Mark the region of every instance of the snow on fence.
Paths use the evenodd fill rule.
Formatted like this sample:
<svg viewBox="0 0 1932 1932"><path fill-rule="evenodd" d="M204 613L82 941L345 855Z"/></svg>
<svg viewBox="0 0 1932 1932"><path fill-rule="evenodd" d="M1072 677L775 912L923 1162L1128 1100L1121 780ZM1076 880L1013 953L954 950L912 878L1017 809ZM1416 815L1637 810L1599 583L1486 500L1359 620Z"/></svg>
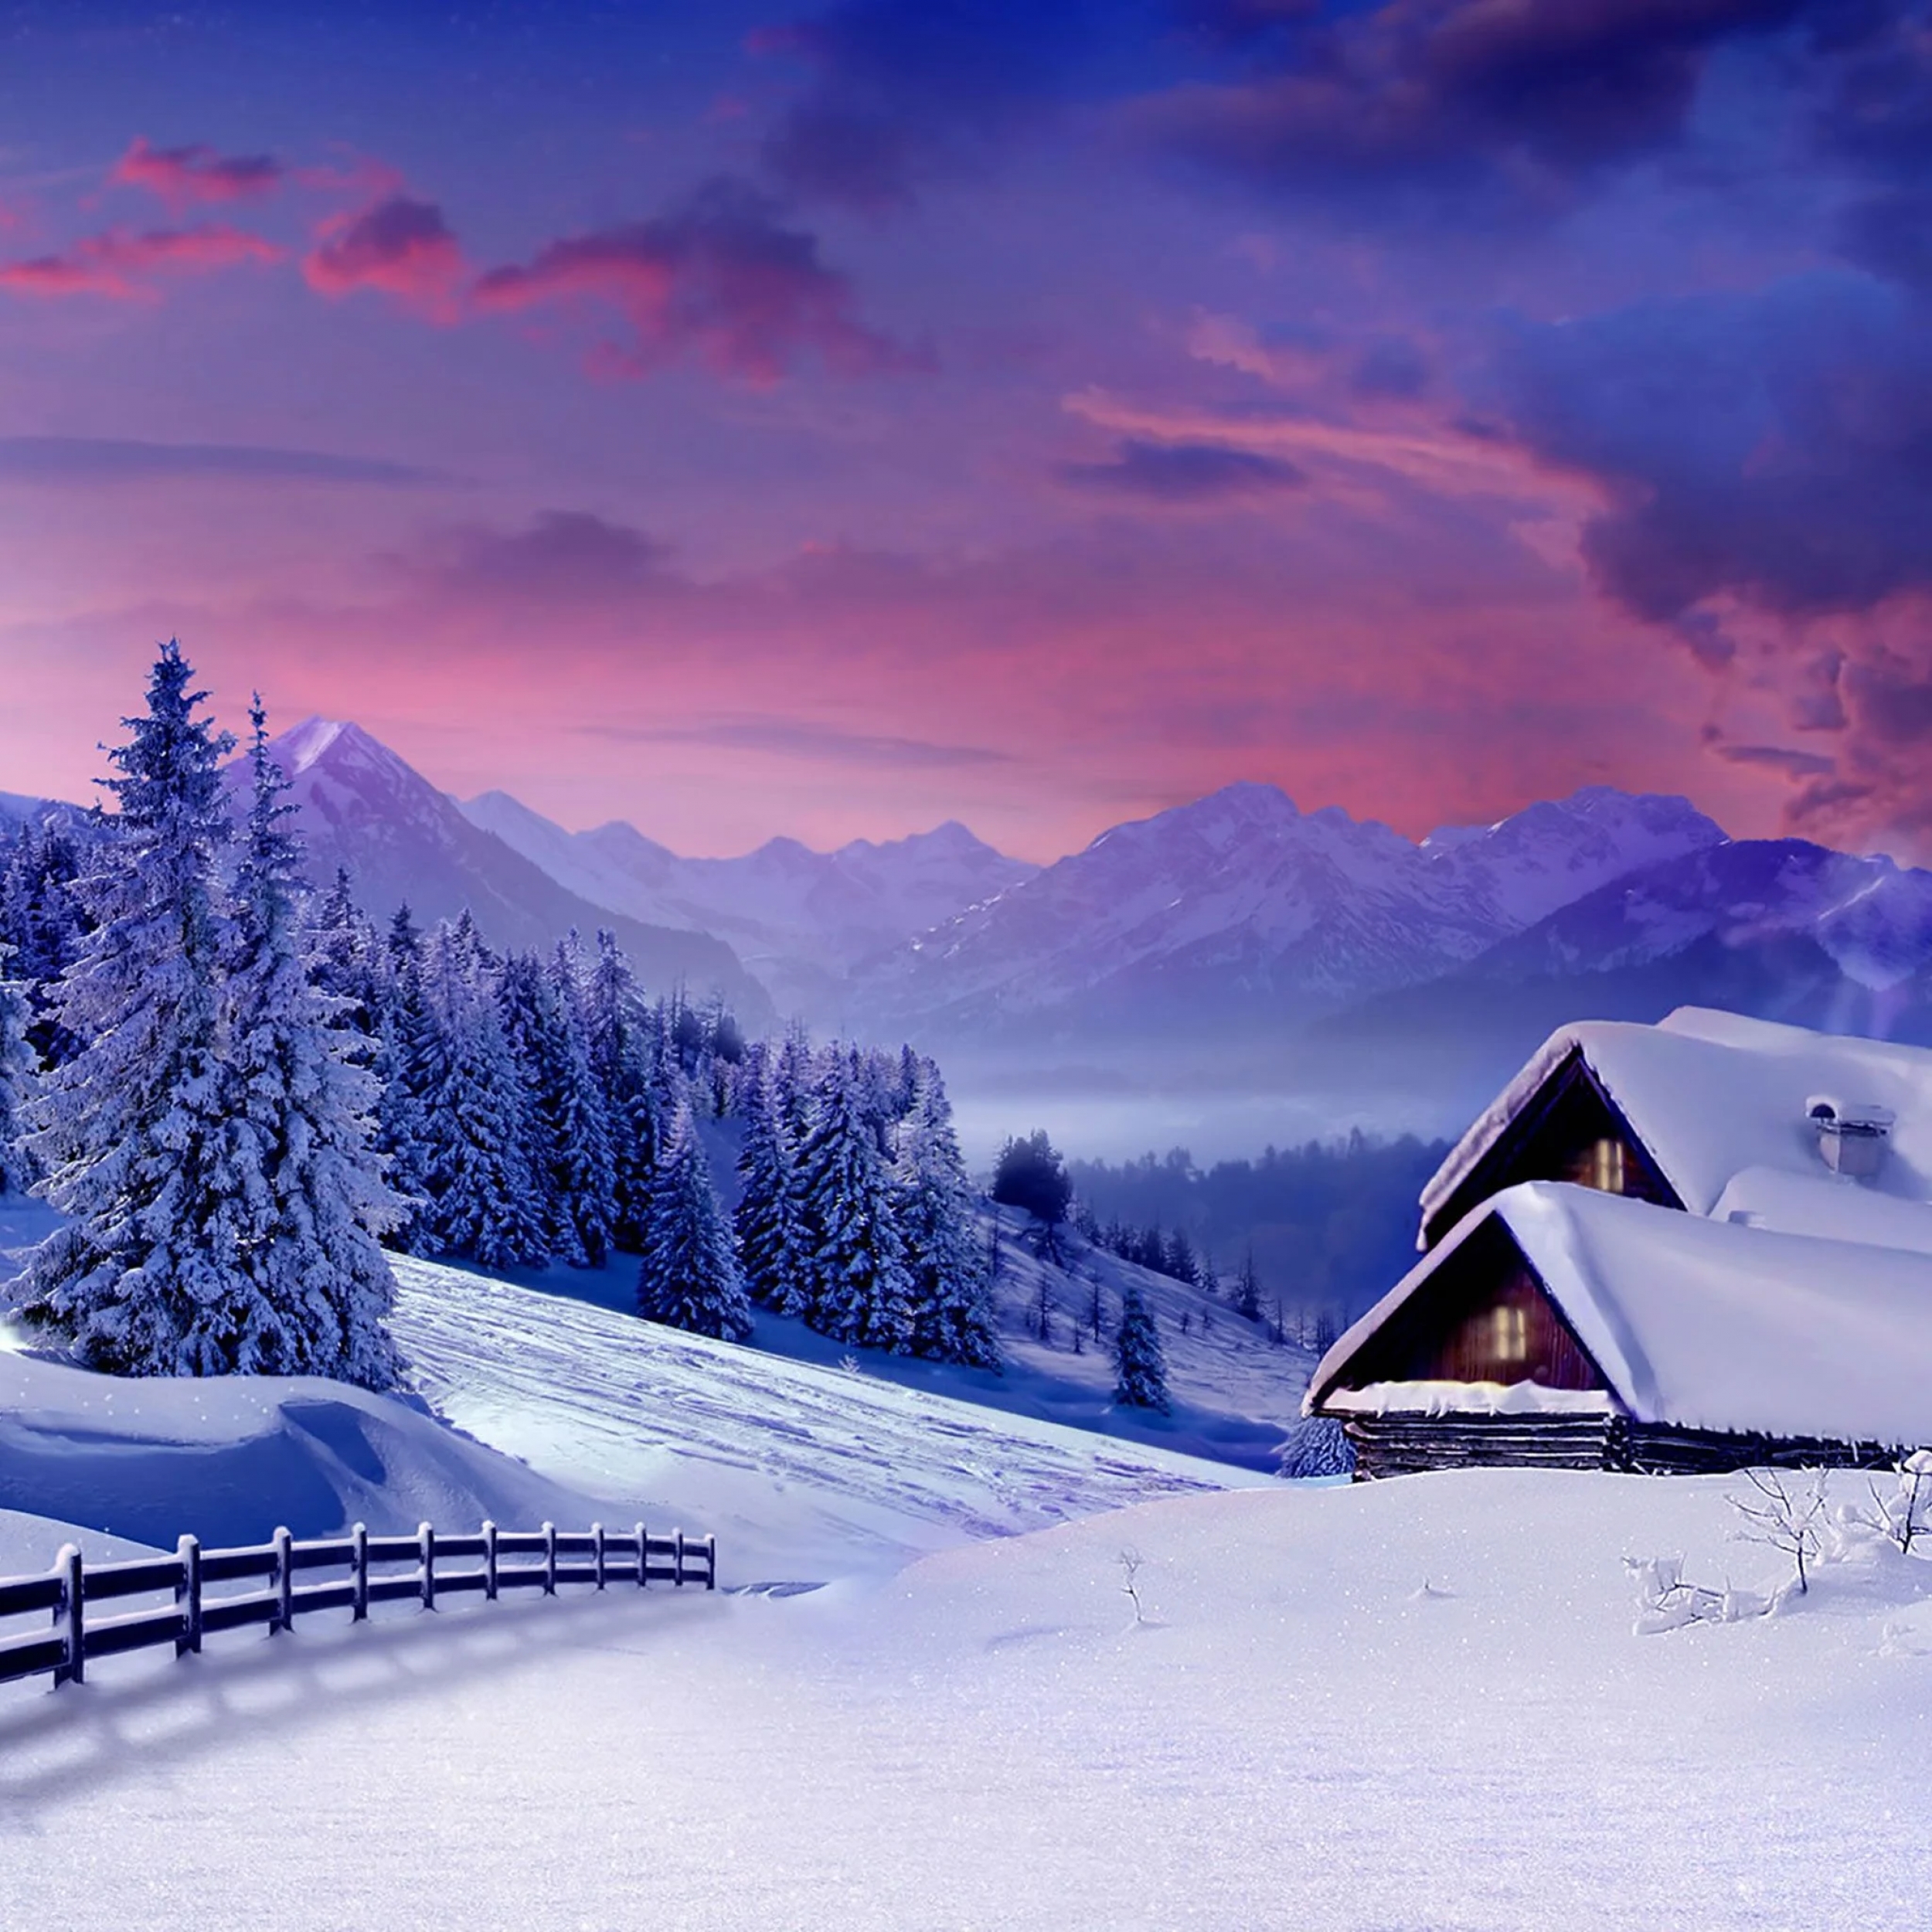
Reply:
<svg viewBox="0 0 1932 1932"><path fill-rule="evenodd" d="M87 1566L75 1546L63 1546L52 1570L43 1576L0 1580L0 1620L50 1613L51 1631L0 1638L0 1682L50 1672L56 1685L83 1680L90 1659L170 1644L178 1656L199 1651L207 1634L258 1624L274 1632L291 1629L297 1616L344 1607L359 1622L374 1604L410 1600L433 1610L441 1596L478 1592L493 1601L502 1591L534 1588L553 1596L561 1585L665 1583L716 1589L716 1539L647 1535L644 1524L615 1535L594 1523L588 1532L503 1531L486 1521L478 1534L444 1536L425 1522L414 1536L371 1537L359 1523L346 1538L298 1542L283 1528L264 1546L205 1550L192 1536L180 1539L177 1555ZM173 1604L96 1618L90 1606L172 1592ZM349 1572L332 1580L298 1583L297 1577L329 1570ZM234 1592L209 1588L234 1583L260 1586Z"/></svg>

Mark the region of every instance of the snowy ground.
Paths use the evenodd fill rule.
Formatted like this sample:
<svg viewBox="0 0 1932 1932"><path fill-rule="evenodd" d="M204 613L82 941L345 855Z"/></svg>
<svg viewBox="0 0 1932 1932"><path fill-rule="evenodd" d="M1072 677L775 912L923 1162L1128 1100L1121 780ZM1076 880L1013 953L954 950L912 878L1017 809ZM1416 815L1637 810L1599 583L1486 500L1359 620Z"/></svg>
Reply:
<svg viewBox="0 0 1932 1932"><path fill-rule="evenodd" d="M803 1594L665 1590L389 1611L362 1628L320 1617L285 1637L234 1633L183 1664L151 1653L97 1662L83 1688L0 1688L0 1818L8 1924L52 1932L166 1927L631 1928L1333 1928L1333 1932L1917 1931L1932 1883L1932 1559L1835 1567L1782 1614L1639 1637L1623 1556L1683 1552L1690 1577L1763 1590L1783 1560L1733 1541L1732 1481L1473 1471L1357 1488L1291 1485L818 1363L680 1337L579 1301L425 1264L406 1264L400 1328L428 1393L478 1443L409 1410L316 1385L114 1383L29 1360L0 1361L0 1420L40 1456L0 1455L26 1498L34 1469L139 1499L158 1521L196 1457L250 1452L264 1507L290 1467L333 1486L318 1512L409 1514L435 1482L470 1485L461 1507L524 1514L545 1499L719 1531L726 1584L828 1580ZM61 1525L0 1512L0 1567L19 1568Z"/></svg>
<svg viewBox="0 0 1932 1932"><path fill-rule="evenodd" d="M9 1922L54 1929L195 1923L219 1927L1335 1927L1338 1932L1651 1932L1657 1926L1900 1932L1925 1923L1932 1610L1906 1580L1829 1577L1801 1610L1757 1622L1637 1638L1619 1558L1629 1549L1685 1549L1693 1571L1766 1581L1775 1558L1727 1545L1723 1482L1477 1471L1348 1488L1188 1496L929 1557L901 1573L786 1599L684 1594L437 1613L355 1633L237 1641L186 1667L118 1659L80 1690L0 1704L0 1828L9 1837ZM1125 1549L1139 1553L1142 1622L1122 1590Z"/></svg>

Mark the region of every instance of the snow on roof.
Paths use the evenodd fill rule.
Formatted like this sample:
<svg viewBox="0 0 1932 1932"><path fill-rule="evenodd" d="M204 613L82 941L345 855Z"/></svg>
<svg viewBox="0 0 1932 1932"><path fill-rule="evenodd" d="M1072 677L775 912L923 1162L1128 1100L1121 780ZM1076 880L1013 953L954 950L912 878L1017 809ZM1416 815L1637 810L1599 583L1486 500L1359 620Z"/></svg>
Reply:
<svg viewBox="0 0 1932 1932"><path fill-rule="evenodd" d="M1832 1035L1688 1006L1656 1024L1583 1021L1558 1029L1470 1128L1422 1192L1424 1220L1437 1213L1546 1081L1573 1052L1579 1053L1693 1215L1713 1214L1734 1179L1750 1168L1810 1181L1827 1175L1807 1111L1814 1098L1828 1096L1841 1111L1875 1104L1896 1116L1880 1170L1869 1183L1852 1183L1834 1234L1877 1240L1880 1235L1854 1235L1855 1218L1876 1196L1932 1204L1932 1050L1871 1039ZM1760 1189L1758 1208L1770 1225L1799 1226L1778 1219L1774 1194Z"/></svg>
<svg viewBox="0 0 1932 1932"><path fill-rule="evenodd" d="M1827 1240L1694 1216L1566 1183L1527 1182L1509 1188L1481 1204L1334 1345L1311 1379L1307 1406L1312 1410L1357 1352L1477 1229L1493 1217L1502 1220L1623 1405L1637 1420L1696 1428L1905 1444L1932 1443L1932 1257L1862 1242Z"/></svg>

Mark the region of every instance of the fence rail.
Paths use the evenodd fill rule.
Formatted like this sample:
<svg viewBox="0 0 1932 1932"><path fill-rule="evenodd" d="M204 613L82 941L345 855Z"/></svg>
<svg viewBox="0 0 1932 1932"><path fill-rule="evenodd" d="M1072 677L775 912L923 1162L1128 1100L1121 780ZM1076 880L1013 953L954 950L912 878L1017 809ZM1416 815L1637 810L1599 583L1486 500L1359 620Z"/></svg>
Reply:
<svg viewBox="0 0 1932 1932"><path fill-rule="evenodd" d="M50 1673L56 1685L83 1681L89 1660L137 1649L172 1645L177 1657L201 1651L206 1634L259 1624L272 1633L291 1630L298 1616L346 1608L361 1621L375 1604L412 1600L433 1611L440 1597L478 1592L492 1601L503 1591L532 1588L553 1596L562 1586L668 1583L716 1588L716 1538L648 1535L641 1522L628 1532L559 1531L550 1523L534 1532L502 1531L486 1521L478 1533L443 1535L424 1522L414 1536L370 1536L360 1523L345 1538L298 1542L283 1528L263 1546L205 1550L192 1536L181 1538L175 1556L87 1566L76 1546L65 1546L48 1573L0 1580L0 1620L45 1614L52 1618L49 1631L0 1637L0 1682ZM171 1592L173 1604L96 1617L92 1607ZM347 1571L332 1581L298 1582L315 1571ZM253 1583L253 1588L223 1594L209 1585Z"/></svg>

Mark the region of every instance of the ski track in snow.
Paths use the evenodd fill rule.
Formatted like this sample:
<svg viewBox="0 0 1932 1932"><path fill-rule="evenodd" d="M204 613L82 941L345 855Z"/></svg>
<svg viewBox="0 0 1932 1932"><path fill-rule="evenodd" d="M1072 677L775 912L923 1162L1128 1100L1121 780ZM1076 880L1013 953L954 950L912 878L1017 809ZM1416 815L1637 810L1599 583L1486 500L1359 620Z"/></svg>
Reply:
<svg viewBox="0 0 1932 1932"><path fill-rule="evenodd" d="M911 1553L1026 1531L1145 1501L1269 1482L1267 1476L971 1406L845 1369L812 1366L517 1287L454 1267L398 1257L396 1332L423 1394L457 1427L573 1486L642 1507L668 1503L685 1512L687 1527L717 1529L728 1568L743 1577L727 1525L742 1518L746 1478L760 1488L802 1492L819 1524L802 1546L794 1536L740 1546L760 1560L816 1561L819 1574L896 1566Z"/></svg>

